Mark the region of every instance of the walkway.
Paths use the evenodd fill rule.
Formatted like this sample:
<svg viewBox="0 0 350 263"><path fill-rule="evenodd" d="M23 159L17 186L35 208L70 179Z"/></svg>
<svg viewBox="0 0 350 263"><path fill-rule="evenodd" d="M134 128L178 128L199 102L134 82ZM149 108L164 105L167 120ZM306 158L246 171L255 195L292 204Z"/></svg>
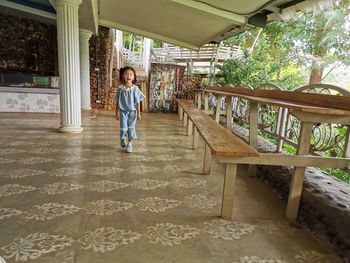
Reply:
<svg viewBox="0 0 350 263"><path fill-rule="evenodd" d="M144 114L138 125L139 140L134 142L134 154L123 153L118 144L117 124L111 113L101 112L94 118L84 117L84 132L78 136L56 133L60 116L53 114L0 114L0 255L8 262L41 262L60 263L157 262L225 263L260 262L278 263L282 262L329 263L338 262L326 245L322 244L310 233L292 226L284 219L285 205L269 188L257 179L241 175L237 179L236 198L233 221L219 220L224 167L214 162L211 175L206 177L200 174L204 148L194 151L190 150L191 143L175 114Z"/></svg>

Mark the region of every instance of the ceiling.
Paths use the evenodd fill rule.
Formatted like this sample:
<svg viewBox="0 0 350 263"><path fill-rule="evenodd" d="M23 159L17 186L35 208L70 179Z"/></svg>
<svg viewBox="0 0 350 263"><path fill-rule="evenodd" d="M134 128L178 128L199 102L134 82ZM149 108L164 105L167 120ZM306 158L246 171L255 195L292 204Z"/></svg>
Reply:
<svg viewBox="0 0 350 263"><path fill-rule="evenodd" d="M194 49L210 42L218 42L223 39L255 26L265 26L267 19L267 15L274 12L280 12L282 8L287 7L292 4L296 4L304 0L209 0L114 0L100 0L99 5L99 23L105 26L131 32L170 43Z"/></svg>
<svg viewBox="0 0 350 263"><path fill-rule="evenodd" d="M315 0L192 0L82 0L79 10L79 23L80 27L97 33L97 26L101 25L137 34L192 49L197 49L206 43L216 43L226 38L255 26L263 27L266 23L268 15L280 13L283 9L300 3ZM37 16L43 16L55 21L55 0L0 0L0 6Z"/></svg>

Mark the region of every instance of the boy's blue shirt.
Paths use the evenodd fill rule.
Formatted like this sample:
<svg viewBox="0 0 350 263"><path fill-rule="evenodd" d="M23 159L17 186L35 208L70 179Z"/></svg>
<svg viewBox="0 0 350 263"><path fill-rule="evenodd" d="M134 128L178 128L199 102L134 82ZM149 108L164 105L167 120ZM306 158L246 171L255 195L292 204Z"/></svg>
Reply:
<svg viewBox="0 0 350 263"><path fill-rule="evenodd" d="M120 110L125 111L132 111L137 110L137 103L141 102L145 97L144 95L136 85L131 85L133 86L127 89L124 85L120 85L115 97L116 104L117 102Z"/></svg>

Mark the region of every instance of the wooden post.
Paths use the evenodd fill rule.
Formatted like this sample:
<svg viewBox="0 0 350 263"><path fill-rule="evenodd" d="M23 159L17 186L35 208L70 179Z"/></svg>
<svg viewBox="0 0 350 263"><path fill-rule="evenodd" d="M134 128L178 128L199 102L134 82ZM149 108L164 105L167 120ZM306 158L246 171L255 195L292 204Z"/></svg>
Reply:
<svg viewBox="0 0 350 263"><path fill-rule="evenodd" d="M183 127L187 127L188 117L189 116L185 113L184 112L183 123Z"/></svg>
<svg viewBox="0 0 350 263"><path fill-rule="evenodd" d="M249 143L255 150L257 147L257 113L258 115L257 103L253 102L250 102L249 107ZM257 172L257 166L255 165L249 165L249 176L255 177Z"/></svg>
<svg viewBox="0 0 350 263"><path fill-rule="evenodd" d="M199 133L196 127L194 127L193 142L192 149L194 150L198 148L199 142Z"/></svg>
<svg viewBox="0 0 350 263"><path fill-rule="evenodd" d="M287 117L288 109L284 108L279 108L279 114L278 123L277 132L280 137L277 142L276 151L277 152L282 152L283 148L284 138L286 127L287 121Z"/></svg>
<svg viewBox="0 0 350 263"><path fill-rule="evenodd" d="M227 96L226 99L226 123L227 129L231 131L232 127L232 96Z"/></svg>
<svg viewBox="0 0 350 263"><path fill-rule="evenodd" d="M202 101L201 95L202 95L201 91L195 93L197 93L197 106L200 110L201 108L201 103L202 105L201 99Z"/></svg>
<svg viewBox="0 0 350 263"><path fill-rule="evenodd" d="M209 110L209 94L210 93L206 92L204 94L204 110L207 110L205 111Z"/></svg>
<svg viewBox="0 0 350 263"><path fill-rule="evenodd" d="M216 109L216 115L215 120L218 124L219 123L221 110L221 106L222 98L225 96L219 95L218 94Z"/></svg>
<svg viewBox="0 0 350 263"><path fill-rule="evenodd" d="M187 136L190 136L193 132L193 121L192 123L191 119L188 118L187 131Z"/></svg>
<svg viewBox="0 0 350 263"><path fill-rule="evenodd" d="M179 104L179 109L178 113L179 111L179 116L180 120L183 120L183 111L182 106L181 108Z"/></svg>
<svg viewBox="0 0 350 263"><path fill-rule="evenodd" d="M210 173L212 159L211 150L207 144L206 143L205 148L204 161L203 170L203 174L205 175L209 175Z"/></svg>
<svg viewBox="0 0 350 263"><path fill-rule="evenodd" d="M300 202L303 185L304 175L305 171L305 167L295 167L294 172L291 183L289 192L289 196L287 206L286 216L288 220L293 221L293 222L297 220ZM313 123L301 122L301 127L298 145L297 155L305 155L309 153L310 145L312 134Z"/></svg>
<svg viewBox="0 0 350 263"><path fill-rule="evenodd" d="M348 158L350 157L350 125L348 125L347 128L345 139L344 150L343 157Z"/></svg>
<svg viewBox="0 0 350 263"><path fill-rule="evenodd" d="M226 168L224 180L223 195L222 199L221 218L226 219L231 219L232 215L234 202L235 184L237 172L237 164L232 164L226 163Z"/></svg>

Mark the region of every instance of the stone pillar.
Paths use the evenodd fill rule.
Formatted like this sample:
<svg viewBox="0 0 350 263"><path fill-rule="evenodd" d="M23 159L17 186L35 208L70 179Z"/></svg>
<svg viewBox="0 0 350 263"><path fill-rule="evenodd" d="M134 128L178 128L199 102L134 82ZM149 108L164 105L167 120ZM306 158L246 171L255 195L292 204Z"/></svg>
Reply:
<svg viewBox="0 0 350 263"><path fill-rule="evenodd" d="M80 29L79 31L80 49L80 72L81 94L81 108L84 110L89 110L91 109L90 88L90 76L89 55L89 40L92 34L92 32L84 29Z"/></svg>
<svg viewBox="0 0 350 263"><path fill-rule="evenodd" d="M79 6L82 2L82 0L56 0L57 28L59 70L60 90L60 116L61 122L59 130L61 132L74 133L80 133L83 129L81 126L81 104L80 81L79 43L79 33L78 12Z"/></svg>

